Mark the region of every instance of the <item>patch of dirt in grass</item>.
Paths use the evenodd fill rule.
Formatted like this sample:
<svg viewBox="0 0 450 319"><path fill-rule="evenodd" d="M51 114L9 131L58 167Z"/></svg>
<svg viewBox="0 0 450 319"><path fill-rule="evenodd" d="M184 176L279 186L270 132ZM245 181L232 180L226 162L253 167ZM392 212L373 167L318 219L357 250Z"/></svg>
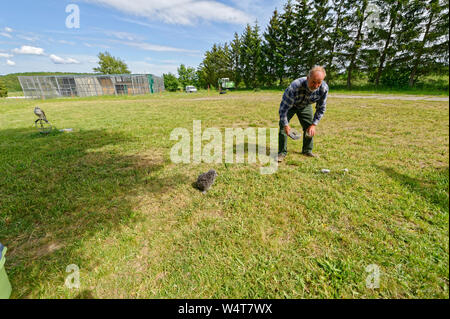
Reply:
<svg viewBox="0 0 450 319"><path fill-rule="evenodd" d="M277 243L280 248L285 247L293 243L293 238L290 232L286 232L277 238Z"/></svg>
<svg viewBox="0 0 450 319"><path fill-rule="evenodd" d="M10 256L15 256L18 260L25 259L29 262L46 256L51 254L60 249L64 247L64 244L54 241L47 242L49 241L45 238L39 239L28 241L24 244L14 247L14 244L11 245L11 251L14 253ZM9 264L13 265L16 263L11 263Z"/></svg>
<svg viewBox="0 0 450 319"><path fill-rule="evenodd" d="M141 168L150 167L158 165L162 165L164 162L164 157L162 152L160 151L150 150L139 154L139 156L135 157L134 165L133 166L137 168Z"/></svg>
<svg viewBox="0 0 450 319"><path fill-rule="evenodd" d="M307 252L308 253L308 257L310 258L314 257L314 258L326 256L324 250L320 244L314 241L312 241L307 244L307 245L303 250Z"/></svg>
<svg viewBox="0 0 450 319"><path fill-rule="evenodd" d="M38 258L48 255L64 247L62 244L56 242L53 242L46 244L38 249L36 250L34 255Z"/></svg>
<svg viewBox="0 0 450 319"><path fill-rule="evenodd" d="M196 218L199 221L206 218L211 218L216 219L223 218L225 214L223 211L219 210L200 210L196 215L195 219Z"/></svg>
<svg viewBox="0 0 450 319"><path fill-rule="evenodd" d="M95 152L91 153L89 153L85 154L82 158L79 159L79 163L77 163L77 165L81 164L87 166L101 165L106 164L109 158L108 154L102 154L101 158L96 152Z"/></svg>

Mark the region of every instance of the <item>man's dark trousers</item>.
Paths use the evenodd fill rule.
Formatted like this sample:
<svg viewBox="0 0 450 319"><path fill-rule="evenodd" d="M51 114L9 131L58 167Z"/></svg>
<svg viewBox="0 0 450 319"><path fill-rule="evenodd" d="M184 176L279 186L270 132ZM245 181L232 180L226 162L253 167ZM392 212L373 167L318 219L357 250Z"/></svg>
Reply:
<svg viewBox="0 0 450 319"><path fill-rule="evenodd" d="M288 110L287 117L289 123L291 119L296 113L298 118L303 129L303 142L302 153L307 153L312 151L313 147L313 138L306 137L306 131L309 126L312 125L313 119L313 110L312 105L307 105L298 107L294 106ZM287 154L287 141L288 137L284 129L284 125L280 119L279 126L279 148L278 153Z"/></svg>

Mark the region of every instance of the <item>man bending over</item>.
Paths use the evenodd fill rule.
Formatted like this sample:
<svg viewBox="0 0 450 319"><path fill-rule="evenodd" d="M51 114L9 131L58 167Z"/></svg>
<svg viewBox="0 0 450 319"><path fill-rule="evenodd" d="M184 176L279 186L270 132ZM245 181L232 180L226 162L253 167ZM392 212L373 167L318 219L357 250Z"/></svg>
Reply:
<svg viewBox="0 0 450 319"><path fill-rule="evenodd" d="M326 72L324 68L320 66L315 66L309 71L308 76L294 80L285 91L279 109L280 120L279 125L279 139L278 162L282 162L287 154L287 137L290 131L289 121L296 113L303 130L303 139L302 154L311 157L317 157L312 153L313 145L313 138L315 134L315 129L325 112L327 97L329 89L324 79L326 76ZM316 111L313 115L312 103L316 103Z"/></svg>

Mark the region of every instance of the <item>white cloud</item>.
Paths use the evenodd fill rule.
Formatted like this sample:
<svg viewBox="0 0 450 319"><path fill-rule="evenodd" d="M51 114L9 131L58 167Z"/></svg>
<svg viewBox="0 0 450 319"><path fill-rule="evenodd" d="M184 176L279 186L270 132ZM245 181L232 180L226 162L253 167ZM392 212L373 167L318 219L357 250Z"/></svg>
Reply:
<svg viewBox="0 0 450 319"><path fill-rule="evenodd" d="M16 63L8 59L6 61L7 65L11 66L15 66L16 64Z"/></svg>
<svg viewBox="0 0 450 319"><path fill-rule="evenodd" d="M80 62L80 64L56 64L51 61L50 58L42 58L42 56L27 56L27 58L20 61L15 61L17 65L13 66L9 66L5 63L0 62L0 74L7 74L14 70L14 72L76 72L74 73L83 72L93 72L92 68L99 66L98 65L96 60L95 62L96 56L92 55L78 54L71 54L70 57Z"/></svg>
<svg viewBox="0 0 450 319"><path fill-rule="evenodd" d="M156 26L154 25L140 21L132 19L125 18L119 17L114 17L117 19L122 21L131 23L147 27L153 28Z"/></svg>
<svg viewBox="0 0 450 319"><path fill-rule="evenodd" d="M40 39L39 38L38 36L32 36L34 37L23 35L17 35L17 37L23 39L27 41L34 42Z"/></svg>
<svg viewBox="0 0 450 319"><path fill-rule="evenodd" d="M230 0L236 8L245 12L251 12L253 16L257 17L258 23L261 26L265 26L269 22L275 8L277 8L280 14L280 9L282 9L286 1L284 0L273 0L269 1L253 0ZM251 21L253 24L254 20Z"/></svg>
<svg viewBox="0 0 450 319"><path fill-rule="evenodd" d="M159 1L137 0L130 0L126 1L120 0L83 0L86 2L107 6L128 14L137 16L144 17L150 20L160 20L166 23L186 25L192 25L196 23L200 20L231 23L238 24L244 24L254 21L251 17L244 12L219 2L210 0L171 0Z"/></svg>
<svg viewBox="0 0 450 319"><path fill-rule="evenodd" d="M12 38L12 36L8 33L4 32L0 32L0 35L8 38Z"/></svg>
<svg viewBox="0 0 450 319"><path fill-rule="evenodd" d="M82 44L89 48L98 48L105 49L109 49L112 47L102 44L94 44L85 42Z"/></svg>
<svg viewBox="0 0 450 319"><path fill-rule="evenodd" d="M179 61L175 60L161 60L162 63L167 64L180 64Z"/></svg>
<svg viewBox="0 0 450 319"><path fill-rule="evenodd" d="M13 49L13 53L19 54L38 55L44 55L44 49L36 47L28 46L21 46L21 48L19 49L17 48Z"/></svg>
<svg viewBox="0 0 450 319"><path fill-rule="evenodd" d="M76 43L72 41L63 40L59 40L57 41L62 44L73 45L71 46L76 45Z"/></svg>
<svg viewBox="0 0 450 319"><path fill-rule="evenodd" d="M65 59L61 57L57 56L53 54L52 54L49 56L53 63L58 64L79 64L80 62L72 58L69 58Z"/></svg>
<svg viewBox="0 0 450 319"><path fill-rule="evenodd" d="M142 42L119 41L118 41L116 42L133 47L139 48L139 49L147 51L164 52L185 52L196 53L199 51L172 47L164 46Z"/></svg>
<svg viewBox="0 0 450 319"><path fill-rule="evenodd" d="M10 58L14 56L11 54L5 53L1 53L0 51L0 58Z"/></svg>
<svg viewBox="0 0 450 319"><path fill-rule="evenodd" d="M104 31L106 35L111 36L113 36L121 40L127 40L131 41L142 40L143 38L134 34L126 32L114 31Z"/></svg>
<svg viewBox="0 0 450 319"><path fill-rule="evenodd" d="M13 29L9 28L10 27L6 27L3 29L7 32L13 32Z"/></svg>

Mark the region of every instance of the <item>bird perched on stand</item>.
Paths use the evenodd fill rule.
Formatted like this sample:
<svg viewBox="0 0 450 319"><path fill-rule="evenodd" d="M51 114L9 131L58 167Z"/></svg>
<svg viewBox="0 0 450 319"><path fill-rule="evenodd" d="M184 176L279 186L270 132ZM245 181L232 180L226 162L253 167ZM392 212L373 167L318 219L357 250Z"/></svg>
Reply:
<svg viewBox="0 0 450 319"><path fill-rule="evenodd" d="M47 123L49 123L43 110L36 106L34 110L34 114L39 117L38 118L35 122L35 123L39 121L40 120L42 120L46 122Z"/></svg>

